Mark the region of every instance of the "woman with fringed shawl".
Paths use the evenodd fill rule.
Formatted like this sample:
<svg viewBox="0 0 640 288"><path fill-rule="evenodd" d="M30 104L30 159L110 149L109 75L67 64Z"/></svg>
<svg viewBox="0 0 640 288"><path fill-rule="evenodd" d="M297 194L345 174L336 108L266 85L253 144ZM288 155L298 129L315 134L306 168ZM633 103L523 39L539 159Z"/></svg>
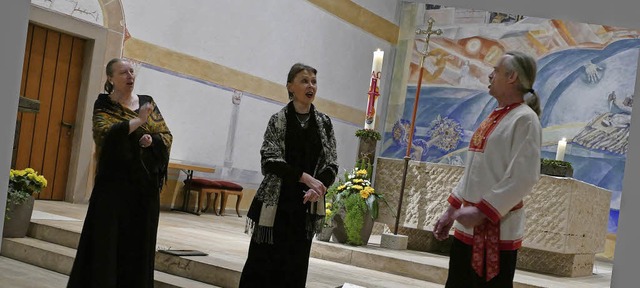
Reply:
<svg viewBox="0 0 640 288"><path fill-rule="evenodd" d="M290 102L278 112L272 115L268 124L261 149L261 168L264 178L257 191L247 215L247 231L252 233L248 256L241 276L240 287L305 287L312 238L323 226L325 206L324 197L327 188L334 182L337 172L336 142L332 124L328 116L315 110L313 103L317 88L316 76L317 70L309 66L298 63L291 67L287 80L287 86Z"/></svg>
<svg viewBox="0 0 640 288"><path fill-rule="evenodd" d="M133 94L135 79L133 68L129 62L123 59L113 59L106 66L107 81L104 90L109 94L100 94L94 104L93 117L93 135L96 146L97 163L95 181L76 256L67 287L154 287L154 263L159 213L159 194L166 178L172 136L157 106L150 96Z"/></svg>

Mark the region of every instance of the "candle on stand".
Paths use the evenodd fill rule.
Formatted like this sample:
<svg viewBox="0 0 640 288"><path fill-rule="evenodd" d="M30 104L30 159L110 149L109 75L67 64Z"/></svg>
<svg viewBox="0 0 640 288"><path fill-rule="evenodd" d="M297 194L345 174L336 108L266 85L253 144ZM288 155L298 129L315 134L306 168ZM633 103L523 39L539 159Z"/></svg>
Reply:
<svg viewBox="0 0 640 288"><path fill-rule="evenodd" d="M364 128L367 129L374 129L375 125L375 113L377 106L377 99L379 95L380 80L384 54L384 51L378 49L373 52L373 59L371 77L371 81L368 96L368 100L366 112L366 116Z"/></svg>
<svg viewBox="0 0 640 288"><path fill-rule="evenodd" d="M566 138L562 138L558 143L556 155L555 161L556 160L564 161L564 157L566 148L567 141L566 143Z"/></svg>
<svg viewBox="0 0 640 288"><path fill-rule="evenodd" d="M373 52L373 56L372 71L375 73L380 73L381 71L382 66L383 62L384 52L379 49L377 49L377 50ZM376 77L379 78L379 75Z"/></svg>

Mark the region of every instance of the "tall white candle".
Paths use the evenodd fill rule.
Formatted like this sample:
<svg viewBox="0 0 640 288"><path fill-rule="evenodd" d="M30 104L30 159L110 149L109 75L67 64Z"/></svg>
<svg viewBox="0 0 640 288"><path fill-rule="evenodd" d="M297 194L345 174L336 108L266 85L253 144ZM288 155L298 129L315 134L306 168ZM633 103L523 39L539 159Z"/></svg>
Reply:
<svg viewBox="0 0 640 288"><path fill-rule="evenodd" d="M366 116L364 128L367 129L374 129L375 125L375 112L377 108L377 98L379 95L380 80L384 54L384 51L378 49L373 52L373 59L371 75L370 92L369 90L368 101L366 111Z"/></svg>
<svg viewBox="0 0 640 288"><path fill-rule="evenodd" d="M382 65L383 63L384 51L382 51L379 49L377 49L377 50L373 52L373 57L372 70L374 73L378 73L381 72ZM379 78L379 76L376 77Z"/></svg>
<svg viewBox="0 0 640 288"><path fill-rule="evenodd" d="M556 160L564 161L564 157L566 148L567 141L566 143L566 138L562 138L558 143L558 144L555 161Z"/></svg>

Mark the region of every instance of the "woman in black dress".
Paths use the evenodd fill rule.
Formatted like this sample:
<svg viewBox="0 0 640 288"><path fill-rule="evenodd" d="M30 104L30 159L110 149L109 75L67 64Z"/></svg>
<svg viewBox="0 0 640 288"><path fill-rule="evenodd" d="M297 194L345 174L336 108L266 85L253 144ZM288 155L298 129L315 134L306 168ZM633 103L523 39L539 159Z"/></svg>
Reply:
<svg viewBox="0 0 640 288"><path fill-rule="evenodd" d="M327 187L334 182L337 172L336 142L331 121L328 116L316 110L313 104L317 90L316 69L298 62L291 67L287 80L287 86L290 102L278 112L272 115L268 124L261 149L261 167L264 178L249 209L247 220L252 236L248 256L241 276L240 287L305 287L310 251L313 235L321 229L324 219L324 195Z"/></svg>
<svg viewBox="0 0 640 288"><path fill-rule="evenodd" d="M94 104L93 117L93 134L98 159L95 181L76 256L67 287L134 287L138 288L153 287L155 249L159 216L159 194L166 178L172 136L156 104L150 96L133 94L135 79L134 71L130 63L123 59L112 59L106 67L107 81L105 85L106 94L100 94Z"/></svg>

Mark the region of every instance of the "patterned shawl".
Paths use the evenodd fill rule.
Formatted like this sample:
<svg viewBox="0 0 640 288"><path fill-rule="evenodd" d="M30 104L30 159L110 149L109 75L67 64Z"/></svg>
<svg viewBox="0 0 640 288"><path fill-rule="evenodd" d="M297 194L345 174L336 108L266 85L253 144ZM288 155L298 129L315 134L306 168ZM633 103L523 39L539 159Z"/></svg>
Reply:
<svg viewBox="0 0 640 288"><path fill-rule="evenodd" d="M264 167L268 162L285 162L285 139L287 119L287 105L271 117L264 135L264 140L261 149L261 165L264 178L257 191L255 197L262 202L259 219L248 219L246 233L251 227L254 242L273 244L273 227L282 183L282 179L274 174L265 172ZM337 176L337 158L336 141L332 125L329 117L311 107L317 124L320 138L323 147L314 170L314 178L327 169ZM307 221L307 231L310 235L321 230L325 212L324 197L312 204L309 212L312 220ZM309 223L313 220L317 223Z"/></svg>
<svg viewBox="0 0 640 288"><path fill-rule="evenodd" d="M140 107L146 103L151 103L154 108L147 121L133 132L131 134L136 140L145 134L151 135L153 140L151 148L144 151L151 155L147 157L156 157L155 162L157 167L153 167L160 175L159 189L166 179L169 157L172 141L172 135L152 97L147 95L138 95ZM104 146L108 144L105 141L113 130L120 125L126 125L128 130L128 122L138 116L138 113L129 109L124 107L110 98L108 94L100 94L94 105L93 118L93 136L96 147L96 154L99 160ZM133 149L144 150L137 145L137 140L134 145L130 145ZM146 156L142 152L141 155Z"/></svg>

